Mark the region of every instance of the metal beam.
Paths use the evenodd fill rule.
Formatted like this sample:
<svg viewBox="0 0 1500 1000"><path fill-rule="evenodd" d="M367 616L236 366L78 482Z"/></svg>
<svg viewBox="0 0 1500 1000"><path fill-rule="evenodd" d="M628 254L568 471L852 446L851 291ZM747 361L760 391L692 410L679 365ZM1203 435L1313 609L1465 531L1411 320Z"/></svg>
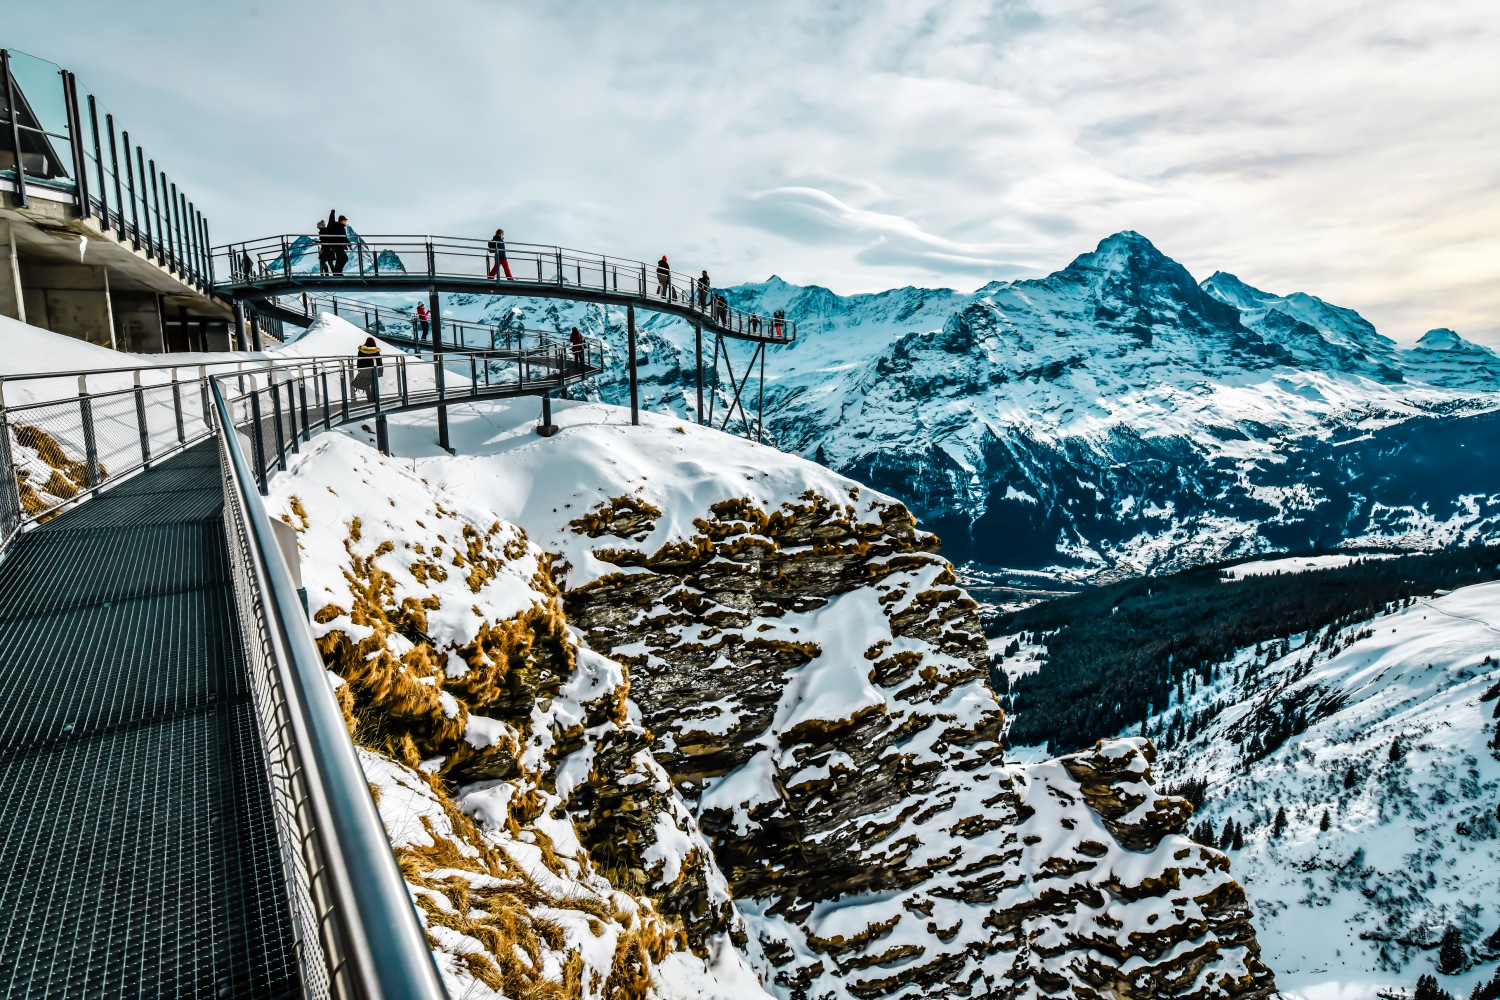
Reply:
<svg viewBox="0 0 1500 1000"><path fill-rule="evenodd" d="M703 412L702 325L701 320L695 324L695 364L696 386L696 406L695 417L698 424L703 425Z"/></svg>
<svg viewBox="0 0 1500 1000"><path fill-rule="evenodd" d="M439 397L443 399L445 386L441 337L441 306L439 294L435 288L429 291L429 305L434 343L434 354L436 359L435 374ZM446 405L440 404L437 409L438 443L443 450L452 453L449 436L449 429Z"/></svg>
<svg viewBox="0 0 1500 1000"><path fill-rule="evenodd" d="M63 70L64 93L74 167L76 205L81 217L87 218L92 212L89 196L86 161L86 155L82 139L81 115L79 106L75 74Z"/></svg>

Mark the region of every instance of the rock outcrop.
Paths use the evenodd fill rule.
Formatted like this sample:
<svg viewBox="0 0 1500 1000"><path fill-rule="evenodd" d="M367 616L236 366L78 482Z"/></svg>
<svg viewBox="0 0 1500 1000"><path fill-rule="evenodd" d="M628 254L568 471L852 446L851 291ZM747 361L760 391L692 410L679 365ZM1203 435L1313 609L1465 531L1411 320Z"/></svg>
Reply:
<svg viewBox="0 0 1500 1000"><path fill-rule="evenodd" d="M766 957L766 973L779 995L790 997L1268 997L1275 987L1260 961L1248 908L1224 856L1182 836L1191 807L1151 786L1152 745L1139 739L1102 743L1094 751L1036 765L1006 765L1001 752L1002 713L986 682L984 643L974 605L905 508L854 489L839 499L808 492L771 510L739 497L716 502L695 521L694 535L646 547L661 511L641 497L619 496L572 522L574 532L596 539L592 556L616 567L565 594L566 613L591 644L628 665L643 724L657 737L659 759L697 813Z"/></svg>

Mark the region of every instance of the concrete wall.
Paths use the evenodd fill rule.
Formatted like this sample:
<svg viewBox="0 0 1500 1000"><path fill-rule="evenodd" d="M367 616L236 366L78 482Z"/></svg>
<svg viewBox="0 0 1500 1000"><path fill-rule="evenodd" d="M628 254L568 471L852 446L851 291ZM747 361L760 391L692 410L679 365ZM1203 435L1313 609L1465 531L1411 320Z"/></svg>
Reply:
<svg viewBox="0 0 1500 1000"><path fill-rule="evenodd" d="M134 353L158 353L166 350L159 296L149 292L116 292L110 294L115 326L116 343L119 349Z"/></svg>
<svg viewBox="0 0 1500 1000"><path fill-rule="evenodd" d="M0 314L26 323L24 297L22 293L18 261L11 225L8 221L0 219Z"/></svg>
<svg viewBox="0 0 1500 1000"><path fill-rule="evenodd" d="M20 272L27 323L112 348L116 346L115 326L107 272L104 268L78 264L45 264L23 259L20 263Z"/></svg>

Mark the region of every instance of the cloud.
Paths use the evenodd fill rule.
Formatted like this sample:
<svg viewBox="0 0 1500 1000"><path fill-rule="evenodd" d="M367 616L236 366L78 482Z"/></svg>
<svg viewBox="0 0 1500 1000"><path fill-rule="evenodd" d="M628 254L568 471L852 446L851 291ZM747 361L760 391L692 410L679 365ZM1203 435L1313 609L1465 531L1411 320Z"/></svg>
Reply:
<svg viewBox="0 0 1500 1000"><path fill-rule="evenodd" d="M929 233L903 216L857 208L818 188L798 186L770 189L732 202L729 217L782 237L813 245L861 247L854 260L870 266L918 267L935 274L983 275L987 278L1023 273L1025 269L1008 256L1015 248L999 244L973 244L957 242Z"/></svg>
<svg viewBox="0 0 1500 1000"><path fill-rule="evenodd" d="M1278 291L1305 290L1364 312L1385 333L1408 340L1439 324L1477 340L1500 341L1499 130L1484 127L1500 100L1500 28L1489 0L1336 0L1203 4L1194 0L867 0L702 4L680 1L537 5L462 0L420 5L384 0L239 5L53 0L7 7L7 42L72 68L209 216L217 240L303 227L335 203L372 230L482 234L501 224L518 240L553 242L649 260L664 251L727 282L781 276L853 292L906 283L964 285L1058 268L1114 230L1139 229L1200 276L1221 268ZM57 23L89 23L90 32L58 34Z"/></svg>

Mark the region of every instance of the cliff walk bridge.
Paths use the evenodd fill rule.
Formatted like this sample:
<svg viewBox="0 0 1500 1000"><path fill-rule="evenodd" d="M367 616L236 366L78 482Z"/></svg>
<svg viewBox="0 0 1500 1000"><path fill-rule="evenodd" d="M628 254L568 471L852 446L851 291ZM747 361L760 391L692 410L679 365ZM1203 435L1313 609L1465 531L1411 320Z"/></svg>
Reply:
<svg viewBox="0 0 1500 1000"><path fill-rule="evenodd" d="M284 997L441 998L445 993L309 629L299 591L295 532L268 517L260 499L271 475L317 433L363 420L383 425L386 414L528 395L545 395L600 373L600 345L529 344L444 357L386 356L378 368L348 357L232 361L203 365L60 373L4 379L0 421L0 688L0 846L7 863L0 880L0 997Z"/></svg>
<svg viewBox="0 0 1500 1000"><path fill-rule="evenodd" d="M441 293L556 299L624 308L626 323L626 364L633 423L639 423L639 364L635 310L640 307L690 322L694 328L696 411L700 422L710 415L718 396L720 363L727 369L729 398L721 429L726 429L737 406L747 429L759 439L763 422L765 352L768 347L795 341L796 325L779 313L764 315L731 307L722 294L700 284L697 277L644 262L550 245L506 242L503 263L485 239L425 236L365 236L351 232L346 243L328 245L311 235L280 235L213 248L209 261L214 291L233 302L237 344L241 350L260 348L258 323L249 322L247 311L259 311L288 324L305 325L313 320L310 299L377 293L426 294L433 352L470 349L462 336L445 343ZM757 419L752 427L743 403L744 391L759 365ZM728 341L750 342L754 348L737 377L729 354ZM705 411L704 331L714 338L708 404ZM344 253L337 273L320 252L326 248Z"/></svg>

